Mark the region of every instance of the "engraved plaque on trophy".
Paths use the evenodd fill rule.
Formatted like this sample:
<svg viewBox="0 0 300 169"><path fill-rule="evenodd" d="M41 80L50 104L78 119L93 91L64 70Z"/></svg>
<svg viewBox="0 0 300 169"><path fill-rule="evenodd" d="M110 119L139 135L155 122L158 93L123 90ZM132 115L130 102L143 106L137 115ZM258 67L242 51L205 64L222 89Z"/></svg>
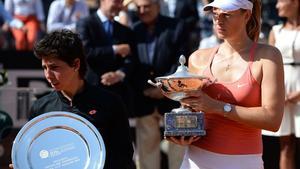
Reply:
<svg viewBox="0 0 300 169"><path fill-rule="evenodd" d="M94 125L84 118L76 114L68 112L59 112L51 112L40 115L31 120L23 126L15 138L12 149L12 160L14 169L89 169L103 169L106 155L105 146L102 137Z"/></svg>
<svg viewBox="0 0 300 169"><path fill-rule="evenodd" d="M155 78L156 84L150 80L147 81L154 86L160 88L163 95L170 99L175 101L179 101L186 96L185 92L190 91L197 90L201 90L204 85L210 83L210 80L206 77L190 73L185 65L186 60L184 56L180 56L179 61L180 65L174 74L168 76L160 77ZM164 136L168 137L169 136L203 136L207 134L204 128L204 112L196 112L187 108L181 107L174 109L169 113L165 113L165 121L164 123L165 127Z"/></svg>

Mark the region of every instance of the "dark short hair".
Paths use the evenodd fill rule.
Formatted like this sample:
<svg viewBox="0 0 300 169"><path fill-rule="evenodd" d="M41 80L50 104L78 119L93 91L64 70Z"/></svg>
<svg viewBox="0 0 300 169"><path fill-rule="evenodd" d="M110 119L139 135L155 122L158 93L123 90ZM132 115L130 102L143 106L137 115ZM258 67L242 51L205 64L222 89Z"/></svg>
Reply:
<svg viewBox="0 0 300 169"><path fill-rule="evenodd" d="M79 35L69 30L63 29L61 30L57 30L49 33L44 36L40 41L36 43L33 49L34 53L37 58L41 59L44 57L51 57L56 58L65 62L69 65L72 66L74 65L74 60L78 58L80 59L80 64L79 73L82 79L83 78L84 78L86 71L87 67L86 65L84 49L80 38Z"/></svg>

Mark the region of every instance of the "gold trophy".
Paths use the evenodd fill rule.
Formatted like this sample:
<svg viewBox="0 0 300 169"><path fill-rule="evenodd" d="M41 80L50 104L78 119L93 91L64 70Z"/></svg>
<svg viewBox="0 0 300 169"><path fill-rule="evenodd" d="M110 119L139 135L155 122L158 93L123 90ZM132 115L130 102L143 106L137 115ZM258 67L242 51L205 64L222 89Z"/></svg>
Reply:
<svg viewBox="0 0 300 169"><path fill-rule="evenodd" d="M185 57L182 55L179 59L180 66L179 66L174 74L168 76L160 77L155 78L156 83L155 83L148 79L148 83L156 87L160 88L163 95L175 101L179 101L186 97L186 91L201 90L204 85L210 83L210 80L206 77L190 73L185 65L186 61ZM165 113L165 117L164 122L165 128L164 135L165 137L174 136L202 136L206 135L206 131L204 129L204 112L195 112L191 109L182 107L174 109L169 113Z"/></svg>

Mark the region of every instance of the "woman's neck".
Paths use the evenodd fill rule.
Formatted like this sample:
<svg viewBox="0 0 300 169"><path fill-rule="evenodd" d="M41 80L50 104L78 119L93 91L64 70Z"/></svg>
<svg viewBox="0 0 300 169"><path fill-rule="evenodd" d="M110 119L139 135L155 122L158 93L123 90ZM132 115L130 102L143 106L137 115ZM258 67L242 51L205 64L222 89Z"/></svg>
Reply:
<svg viewBox="0 0 300 169"><path fill-rule="evenodd" d="M74 96L81 91L82 91L82 90L84 86L84 80L80 79L77 83L72 83L74 84L76 84L71 87L71 88L67 90L63 90L61 91L64 96L71 102L72 102Z"/></svg>
<svg viewBox="0 0 300 169"><path fill-rule="evenodd" d="M237 39L239 40L225 40L223 44L223 45L226 49L228 52L233 53L240 53L251 48L251 46L253 42L250 38L247 37L245 40Z"/></svg>
<svg viewBox="0 0 300 169"><path fill-rule="evenodd" d="M295 12L295 13L288 17L287 16L287 21L285 25L289 28L294 29L295 29L299 28L300 24L300 16L298 11Z"/></svg>
<svg viewBox="0 0 300 169"><path fill-rule="evenodd" d="M299 28L300 24L300 16L298 16L292 19L293 18L290 18L288 19L286 23L286 25L288 28L295 29Z"/></svg>

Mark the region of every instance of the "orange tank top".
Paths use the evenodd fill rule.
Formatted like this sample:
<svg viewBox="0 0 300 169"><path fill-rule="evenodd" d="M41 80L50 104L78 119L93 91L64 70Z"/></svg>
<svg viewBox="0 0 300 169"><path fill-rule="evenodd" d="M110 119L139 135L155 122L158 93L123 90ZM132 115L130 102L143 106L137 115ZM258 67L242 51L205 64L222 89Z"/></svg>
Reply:
<svg viewBox="0 0 300 169"><path fill-rule="evenodd" d="M239 123L222 116L210 113L205 113L205 126L207 135L203 137L199 140L192 144L203 149L214 152L224 154L240 155L243 154L257 154L262 153L262 149L261 130L250 126ZM211 65L215 55L219 47L216 48L212 54L209 64L203 73L206 76L216 81L216 82L204 88L203 91L213 98L222 101L236 105L248 107L256 107L261 105L261 88L259 83L254 79L252 75L251 68L254 58L256 43L254 43L251 48L249 57L250 57L247 68L243 75L235 82L226 83L218 82L214 77L211 71Z"/></svg>

